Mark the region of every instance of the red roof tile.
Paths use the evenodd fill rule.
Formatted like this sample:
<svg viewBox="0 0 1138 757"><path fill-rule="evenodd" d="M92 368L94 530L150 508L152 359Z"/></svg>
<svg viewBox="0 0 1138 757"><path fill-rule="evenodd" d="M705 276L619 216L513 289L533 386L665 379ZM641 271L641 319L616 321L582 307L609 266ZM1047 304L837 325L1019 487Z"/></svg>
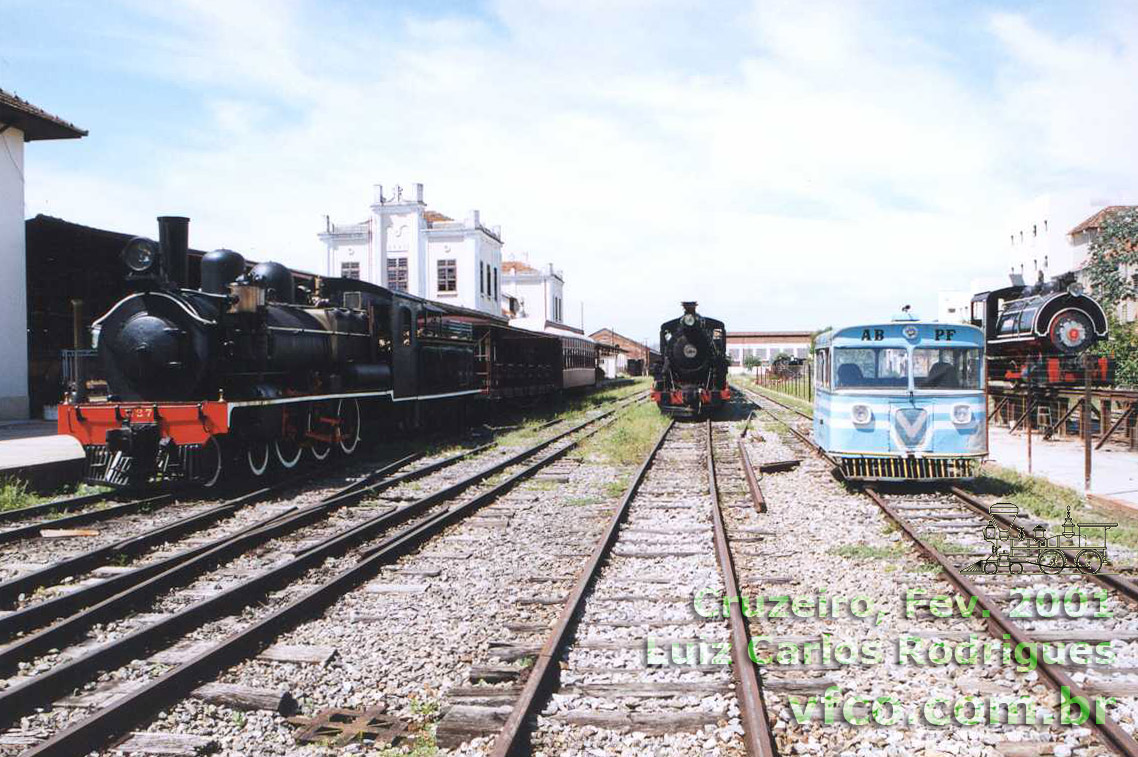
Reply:
<svg viewBox="0 0 1138 757"><path fill-rule="evenodd" d="M80 129L71 123L51 114L4 90L0 90L0 126L9 125L23 131L25 141L80 138L89 134L86 130Z"/></svg>

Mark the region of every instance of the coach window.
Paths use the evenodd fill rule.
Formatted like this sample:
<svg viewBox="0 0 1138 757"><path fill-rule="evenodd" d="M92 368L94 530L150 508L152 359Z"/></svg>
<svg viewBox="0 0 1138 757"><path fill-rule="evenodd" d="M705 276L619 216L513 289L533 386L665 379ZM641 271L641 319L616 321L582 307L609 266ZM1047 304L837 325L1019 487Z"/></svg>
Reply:
<svg viewBox="0 0 1138 757"><path fill-rule="evenodd" d="M411 346L412 342L412 333L413 319L412 314L409 308L403 307L400 310L400 341L402 346L407 347Z"/></svg>

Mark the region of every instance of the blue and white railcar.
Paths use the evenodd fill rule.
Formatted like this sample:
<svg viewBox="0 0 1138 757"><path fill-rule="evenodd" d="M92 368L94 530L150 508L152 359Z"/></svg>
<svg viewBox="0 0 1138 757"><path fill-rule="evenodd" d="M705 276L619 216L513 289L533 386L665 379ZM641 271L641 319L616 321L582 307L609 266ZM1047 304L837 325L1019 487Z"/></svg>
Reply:
<svg viewBox="0 0 1138 757"><path fill-rule="evenodd" d="M815 343L815 396L812 438L835 460L847 478L857 480L918 480L963 479L976 476L988 450L984 364L984 331L969 325L898 320L888 323L861 325L821 333Z"/></svg>

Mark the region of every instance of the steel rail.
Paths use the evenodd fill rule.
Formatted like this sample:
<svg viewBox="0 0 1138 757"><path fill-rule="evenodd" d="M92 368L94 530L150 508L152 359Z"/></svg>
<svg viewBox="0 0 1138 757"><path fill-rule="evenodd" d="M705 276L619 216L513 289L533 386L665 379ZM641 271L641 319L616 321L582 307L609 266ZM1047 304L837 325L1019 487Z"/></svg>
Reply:
<svg viewBox="0 0 1138 757"><path fill-rule="evenodd" d="M944 573L963 595L974 597L981 609L987 613L986 621L991 631L1008 635L1017 644L1035 644L1029 633L1013 622L1001 609L998 603L973 583L943 555L917 533L915 528L890 505L871 485L861 488L922 552L939 565ZM1095 731L1104 742L1117 752L1128 757L1138 757L1138 742L1107 715L1100 724L1095 717L1088 718L1084 725ZM1038 655L1037 668L1056 690L1066 687L1071 697L1083 697L1088 704L1095 698L1073 680L1060 666L1047 661L1043 655Z"/></svg>
<svg viewBox="0 0 1138 757"><path fill-rule="evenodd" d="M139 511L142 511L170 503L174 498L172 494L166 493L155 496L127 502L97 510L92 510L58 518L15 527L0 532L0 545L31 537L37 537L42 529L56 529L84 525Z"/></svg>
<svg viewBox="0 0 1138 757"><path fill-rule="evenodd" d="M1138 603L1138 585L1117 574L1101 573L1079 574L1105 588L1116 592L1133 602ZM991 513L987 503L970 493L957 486L950 486L949 490L971 510L984 517L995 519L1007 528L1014 525L1011 520L998 513ZM1076 554L1066 549L1060 548L1072 565L1076 564Z"/></svg>
<svg viewBox="0 0 1138 757"><path fill-rule="evenodd" d="M742 439L738 439L737 443L744 473L753 503L757 512L764 513L767 511L766 501Z"/></svg>
<svg viewBox="0 0 1138 757"><path fill-rule="evenodd" d="M282 633L298 623L323 611L343 595L371 578L393 559L415 548L450 524L457 522L492 502L515 485L566 454L582 441L599 431L603 425L588 432L564 447L546 455L465 503L435 513L386 538L377 546L367 551L360 562L245 629L229 636L211 649L176 667L110 706L61 731L47 741L25 752L24 757L71 757L93 751L188 693L202 681L235 664L256 654ZM573 426L568 430L511 457L396 512L422 511L418 503L429 502L433 504L453 498L475 484L520 461L540 452L558 441L614 414L612 410ZM303 559L311 559L319 550L310 550ZM0 694L0 713L4 710ZM198 607L213 600L204 600Z"/></svg>
<svg viewBox="0 0 1138 757"><path fill-rule="evenodd" d="M487 467L462 480L402 507L393 508L330 536L310 548L298 553L290 560L237 585L205 599L155 623L132 632L111 643L0 692L0 725L8 724L30 708L52 701L74 689L78 681L99 671L118 667L144 655L208 621L243 609L276 588L285 585L331 557L337 557L386 529L398 525L438 504L453 498L485 479L536 454L564 437L613 414L613 409ZM308 509L230 542L153 578L82 613L37 634L41 645L67 627L89 626L92 618L98 618L110 608L117 610L148 598L168 587L188 571L197 570L202 563L211 564L221 555L239 554L245 550L248 542L289 529L297 518L321 518L321 510ZM348 495L362 498L364 489Z"/></svg>
<svg viewBox="0 0 1138 757"><path fill-rule="evenodd" d="M777 757L778 752L763 698L760 672L749 656L751 638L747 626L739 612L730 612L728 617L731 635L732 671L736 681L736 695L739 701L745 747L750 757ZM715 551L724 584L724 597L740 597L736 569L724 523L718 489L712 425L710 419L705 426L708 452L707 469L712 506L711 511L714 528ZM740 441L740 451L745 454Z"/></svg>
<svg viewBox="0 0 1138 757"><path fill-rule="evenodd" d="M559 659L568 646L577 628L587 595L594 585L602 567L618 537L619 530L626 518L632 502L657 454L677 422L673 419L665 427L634 476L619 505L579 576L541 650L534 661L522 690L493 744L491 751L492 757L511 757L529 753L531 745L530 736L533 720L557 685L560 677Z"/></svg>
<svg viewBox="0 0 1138 757"><path fill-rule="evenodd" d="M93 625L113 620L153 599L163 592L184 584L247 550L316 522L333 510L440 469L494 445L486 444L353 491L336 493L318 503L272 516L235 533L93 586L33 605L0 619L0 638L42 627L45 623L76 613L64 621L23 637L16 642L0 649L0 674L10 673L18 664L50 649L61 646L89 631ZM411 455L368 475L369 480L395 470L417 455ZM389 514L396 508L389 508L375 518ZM325 543L320 541L306 552Z"/></svg>

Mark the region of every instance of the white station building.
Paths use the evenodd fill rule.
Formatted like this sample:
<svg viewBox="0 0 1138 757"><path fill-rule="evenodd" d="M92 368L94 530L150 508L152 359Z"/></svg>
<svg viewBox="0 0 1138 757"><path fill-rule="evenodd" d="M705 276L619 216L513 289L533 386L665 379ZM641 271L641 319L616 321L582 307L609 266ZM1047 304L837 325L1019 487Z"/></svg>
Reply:
<svg viewBox="0 0 1138 757"><path fill-rule="evenodd" d="M355 278L417 296L501 316L502 236L500 226L484 226L478 210L472 210L462 222L427 208L423 198L423 185L416 183L407 188L395 186L386 196L382 185L376 185L370 215L364 222L350 224L335 224L326 215L325 230L317 236L327 246L326 275L335 277Z"/></svg>
<svg viewBox="0 0 1138 757"><path fill-rule="evenodd" d="M86 136L87 132L0 89L0 179L0 326L0 354L4 357L0 370L0 419L27 419L29 412L28 379L27 292L25 230L25 204L24 143L41 140L75 139Z"/></svg>

